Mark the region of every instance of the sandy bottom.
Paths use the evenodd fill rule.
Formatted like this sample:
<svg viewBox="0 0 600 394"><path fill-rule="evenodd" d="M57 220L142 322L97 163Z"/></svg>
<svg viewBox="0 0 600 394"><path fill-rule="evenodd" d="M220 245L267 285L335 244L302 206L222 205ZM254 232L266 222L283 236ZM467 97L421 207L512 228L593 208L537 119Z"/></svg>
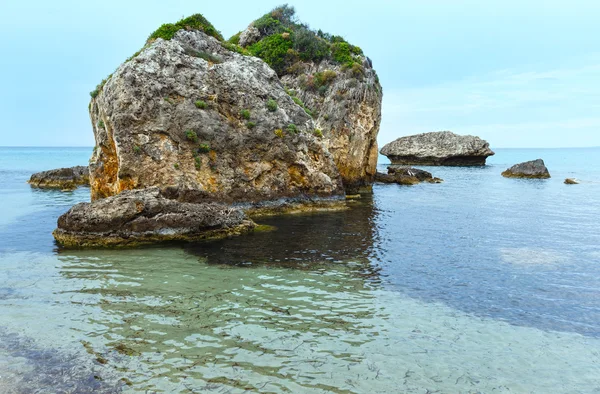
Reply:
<svg viewBox="0 0 600 394"><path fill-rule="evenodd" d="M55 256L26 253L0 254L0 391L4 393L37 392L195 392L240 393L244 392L345 393L600 393L600 340L571 333L548 332L469 315L440 304L430 304L412 299L371 280L360 263L315 264L301 269L211 265L176 248L111 252L79 252Z"/></svg>

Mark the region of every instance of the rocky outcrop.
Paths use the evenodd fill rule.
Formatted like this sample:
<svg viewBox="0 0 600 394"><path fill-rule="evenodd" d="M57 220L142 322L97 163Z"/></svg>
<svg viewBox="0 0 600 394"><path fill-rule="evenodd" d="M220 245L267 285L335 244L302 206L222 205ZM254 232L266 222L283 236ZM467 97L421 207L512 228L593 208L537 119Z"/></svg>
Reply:
<svg viewBox="0 0 600 394"><path fill-rule="evenodd" d="M346 191L350 193L369 190L372 183L376 169L378 154L377 138L381 122L381 106L383 93L376 73L368 60L364 58L358 71L344 70L344 66L325 61L318 64L303 64L303 72L299 75L285 75L282 80L286 87L303 102L305 106L313 111L316 128L322 131L327 145L341 174ZM325 89L317 89L310 86L310 80L320 73L330 73L335 76L329 84L325 85Z"/></svg>
<svg viewBox="0 0 600 394"><path fill-rule="evenodd" d="M326 146L315 132L316 122L286 92L276 73L259 58L242 55L224 47L224 43L200 30L179 30L170 41L159 38L151 42L138 54L121 66L93 96L90 109L97 148L90 161L92 200L115 195L126 190L172 185L200 191L206 201L235 202L273 200L303 196L336 196L344 193L339 172Z"/></svg>
<svg viewBox="0 0 600 394"><path fill-rule="evenodd" d="M573 178L566 178L564 182L565 184L570 185L580 184L580 183L577 179Z"/></svg>
<svg viewBox="0 0 600 394"><path fill-rule="evenodd" d="M143 190L127 191L115 196L89 203L77 204L58 219L58 227L53 234L58 243L65 247L98 247L135 246L152 243L170 241L193 241L237 235L251 231L256 226L241 210L214 203L188 203L169 198L158 187Z"/></svg>
<svg viewBox="0 0 600 394"><path fill-rule="evenodd" d="M311 30L294 19L294 9L288 6L281 6L255 21L239 35L239 45L269 62L278 73L289 94L314 118L315 129L320 131L341 175L347 193L370 190L376 171L378 153L377 138L381 121L381 111L383 91L371 60L359 48L348 43L341 37ZM287 48L278 57L276 52L278 48Z"/></svg>
<svg viewBox="0 0 600 394"><path fill-rule="evenodd" d="M73 190L80 186L89 186L89 168L84 166L76 166L76 167L56 169L33 174L28 182L33 188L68 190Z"/></svg>
<svg viewBox="0 0 600 394"><path fill-rule="evenodd" d="M421 134L400 138L384 146L380 152L391 160L392 164L403 165L451 166L482 166L486 164L486 158L495 154L489 147L489 143L477 137L471 136L461 136L448 131Z"/></svg>
<svg viewBox="0 0 600 394"><path fill-rule="evenodd" d="M542 179L546 179L551 177L549 172L542 159L538 159L536 160L530 161L518 164L508 169L502 173L502 176L509 178L519 178Z"/></svg>
<svg viewBox="0 0 600 394"><path fill-rule="evenodd" d="M444 181L442 179L433 177L432 174L426 171L410 167L390 166L388 168L388 174L377 172L375 179L376 182L385 183L396 183L402 185L415 185L422 182L435 183L440 183Z"/></svg>

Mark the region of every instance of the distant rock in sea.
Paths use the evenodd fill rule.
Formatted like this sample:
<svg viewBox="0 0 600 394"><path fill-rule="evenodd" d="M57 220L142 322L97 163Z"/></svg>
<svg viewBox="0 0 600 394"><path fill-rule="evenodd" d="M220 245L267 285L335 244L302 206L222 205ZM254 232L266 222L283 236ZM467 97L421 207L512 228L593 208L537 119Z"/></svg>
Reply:
<svg viewBox="0 0 600 394"><path fill-rule="evenodd" d="M146 244L169 241L193 241L218 238L250 232L256 226L242 210L215 203L189 203L167 198L158 186L142 190L125 191L118 195L92 202L77 204L58 219L58 227L53 234L55 238L62 246L72 248L93 247L136 246Z"/></svg>
<svg viewBox="0 0 600 394"><path fill-rule="evenodd" d="M519 178L542 179L546 179L551 177L549 172L542 159L538 159L536 160L530 161L518 164L508 169L502 173L502 176L509 178Z"/></svg>
<svg viewBox="0 0 600 394"><path fill-rule="evenodd" d="M566 179L565 179L564 183L568 185L573 185L581 183L576 179L574 178L568 178Z"/></svg>
<svg viewBox="0 0 600 394"><path fill-rule="evenodd" d="M76 167L56 169L33 174L28 182L34 188L48 189L73 190L80 186L89 186L89 168L86 166L76 166Z"/></svg>
<svg viewBox="0 0 600 394"><path fill-rule="evenodd" d="M380 183L396 183L402 185L415 185L422 182L435 183L440 183L444 181L442 179L433 177L432 174L426 171L410 167L392 166L388 166L388 174L377 172L375 180Z"/></svg>
<svg viewBox="0 0 600 394"><path fill-rule="evenodd" d="M386 156L391 160L392 164L401 165L455 166L482 166L486 164L486 158L495 154L489 147L489 143L475 136L461 136L448 131L440 131L415 135L400 138L384 146L380 153Z"/></svg>

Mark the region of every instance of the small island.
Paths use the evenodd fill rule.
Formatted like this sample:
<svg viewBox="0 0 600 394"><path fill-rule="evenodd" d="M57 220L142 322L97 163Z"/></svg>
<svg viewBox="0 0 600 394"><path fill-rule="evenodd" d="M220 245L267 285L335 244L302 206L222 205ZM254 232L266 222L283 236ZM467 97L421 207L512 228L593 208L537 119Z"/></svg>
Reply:
<svg viewBox="0 0 600 394"><path fill-rule="evenodd" d="M440 131L409 136L400 138L384 146L381 150L381 154L388 157L394 165L452 166L485 166L487 157L495 154L489 147L489 142L474 136L461 136L448 131Z"/></svg>

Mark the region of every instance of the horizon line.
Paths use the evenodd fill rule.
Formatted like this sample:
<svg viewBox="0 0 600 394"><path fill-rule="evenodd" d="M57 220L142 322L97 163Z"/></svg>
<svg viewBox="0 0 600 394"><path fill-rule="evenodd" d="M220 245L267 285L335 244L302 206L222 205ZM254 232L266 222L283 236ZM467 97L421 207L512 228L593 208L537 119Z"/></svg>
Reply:
<svg viewBox="0 0 600 394"><path fill-rule="evenodd" d="M566 146L562 147L493 147L490 149L587 149L600 148L600 146ZM49 149L47 148L53 149L51 148L58 149L94 149L94 146L4 146L0 145L0 148L44 148Z"/></svg>

